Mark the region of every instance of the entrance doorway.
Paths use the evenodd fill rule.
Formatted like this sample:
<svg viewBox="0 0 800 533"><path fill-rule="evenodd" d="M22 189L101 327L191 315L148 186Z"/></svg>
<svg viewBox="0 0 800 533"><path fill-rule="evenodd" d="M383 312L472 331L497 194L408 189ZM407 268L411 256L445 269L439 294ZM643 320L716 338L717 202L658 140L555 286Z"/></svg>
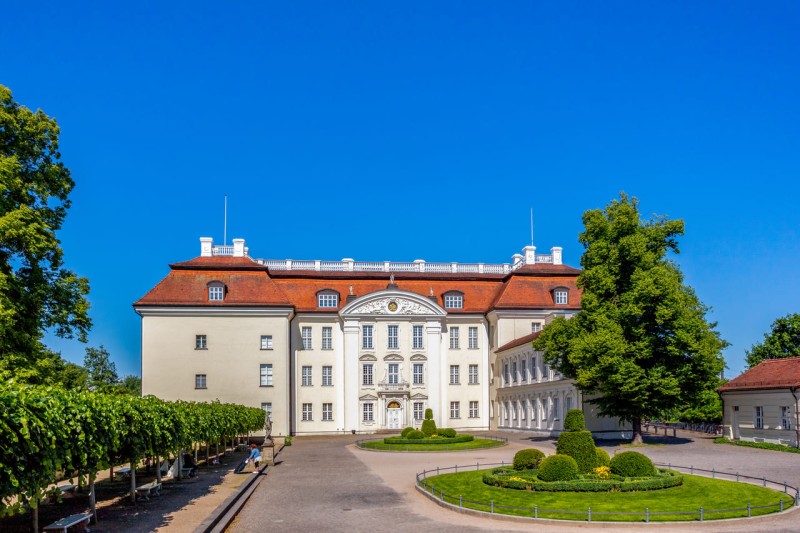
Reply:
<svg viewBox="0 0 800 533"><path fill-rule="evenodd" d="M402 408L399 402L395 401L391 401L387 406L387 425L388 429L401 429L402 423Z"/></svg>

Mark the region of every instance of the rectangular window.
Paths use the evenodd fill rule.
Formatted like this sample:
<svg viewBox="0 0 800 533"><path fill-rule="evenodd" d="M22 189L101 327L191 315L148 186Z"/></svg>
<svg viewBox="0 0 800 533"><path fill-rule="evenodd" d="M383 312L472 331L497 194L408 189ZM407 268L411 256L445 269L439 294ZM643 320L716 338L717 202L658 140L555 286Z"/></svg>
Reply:
<svg viewBox="0 0 800 533"><path fill-rule="evenodd" d="M560 418L560 400L558 397L554 397L553 399L552 397L553 420L559 420Z"/></svg>
<svg viewBox="0 0 800 533"><path fill-rule="evenodd" d="M333 416L332 403L322 403L322 421L333 421Z"/></svg>
<svg viewBox="0 0 800 533"><path fill-rule="evenodd" d="M362 385L369 386L373 385L373 364L364 364L362 368Z"/></svg>
<svg viewBox="0 0 800 533"><path fill-rule="evenodd" d="M470 401L469 406L469 418L478 418L479 416L479 405L478 401Z"/></svg>
<svg viewBox="0 0 800 533"><path fill-rule="evenodd" d="M332 366L322 366L322 386L332 386Z"/></svg>
<svg viewBox="0 0 800 533"><path fill-rule="evenodd" d="M565 399L565 416L572 408L572 398L573 397L569 396Z"/></svg>
<svg viewBox="0 0 800 533"><path fill-rule="evenodd" d="M374 422L374 416L373 403L363 403L363 422Z"/></svg>
<svg viewBox="0 0 800 533"><path fill-rule="evenodd" d="M423 349L423 326L419 325L413 325L413 337L412 348L418 350Z"/></svg>
<svg viewBox="0 0 800 533"><path fill-rule="evenodd" d="M260 364L260 386L273 386L273 371L272 364Z"/></svg>
<svg viewBox="0 0 800 533"><path fill-rule="evenodd" d="M541 401L542 416L541 419L545 422L548 418L548 401L546 398Z"/></svg>
<svg viewBox="0 0 800 533"><path fill-rule="evenodd" d="M542 363L542 380L548 380L549 378L549 370L547 365L543 360Z"/></svg>
<svg viewBox="0 0 800 533"><path fill-rule="evenodd" d="M460 374L460 369L459 365L450 365L450 385L459 385L460 381L459 372Z"/></svg>
<svg viewBox="0 0 800 533"><path fill-rule="evenodd" d="M563 305L568 303L568 291L564 289L558 289L554 291L555 297L555 303L558 304Z"/></svg>
<svg viewBox="0 0 800 533"><path fill-rule="evenodd" d="M387 349L398 349L399 344L398 341L398 325L388 325L388 342Z"/></svg>
<svg viewBox="0 0 800 533"><path fill-rule="evenodd" d="M525 361L524 359L520 361L520 380L523 384L527 382L527 376L526 359Z"/></svg>
<svg viewBox="0 0 800 533"><path fill-rule="evenodd" d="M508 363L504 363L503 368L504 386L508 386L510 382L510 378L509 367Z"/></svg>
<svg viewBox="0 0 800 533"><path fill-rule="evenodd" d="M511 375L512 383L516 383L517 381L517 363L513 361L511 369Z"/></svg>
<svg viewBox="0 0 800 533"><path fill-rule="evenodd" d="M541 323L537 322L532 322L531 327L531 332L534 333L541 331Z"/></svg>
<svg viewBox="0 0 800 533"><path fill-rule="evenodd" d="M272 417L272 403L270 402L262 402L261 405L262 410L264 410L267 416L271 421Z"/></svg>
<svg viewBox="0 0 800 533"><path fill-rule="evenodd" d="M459 327L450 327L450 349L459 349Z"/></svg>
<svg viewBox="0 0 800 533"><path fill-rule="evenodd" d="M332 327L322 327L322 350L332 350Z"/></svg>
<svg viewBox="0 0 800 533"><path fill-rule="evenodd" d="M468 334L468 349L478 349L478 327L469 327Z"/></svg>
<svg viewBox="0 0 800 533"><path fill-rule="evenodd" d="M413 385L421 385L424 383L423 376L423 363L413 363Z"/></svg>
<svg viewBox="0 0 800 533"><path fill-rule="evenodd" d="M520 403L519 406L519 410L521 422L526 420L526 410L524 406L524 404Z"/></svg>
<svg viewBox="0 0 800 533"><path fill-rule="evenodd" d="M195 388L198 389L206 389L207 387L206 374L196 374L195 377Z"/></svg>
<svg viewBox="0 0 800 533"><path fill-rule="evenodd" d="M460 418L460 402L456 401L451 401L450 404L450 418L452 419L456 419Z"/></svg>
<svg viewBox="0 0 800 533"><path fill-rule="evenodd" d="M763 406L755 406L754 409L754 429L763 429L764 425L763 424Z"/></svg>
<svg viewBox="0 0 800 533"><path fill-rule="evenodd" d="M323 308L336 308L338 305L338 294L333 294L328 293L326 294L318 294L318 307Z"/></svg>
<svg viewBox="0 0 800 533"><path fill-rule="evenodd" d="M272 350L273 348L272 340L272 336L270 335L261 335L260 340L260 349L263 350Z"/></svg>
<svg viewBox="0 0 800 533"><path fill-rule="evenodd" d="M531 411L531 420L533 421L537 419L537 400L533 400L530 405Z"/></svg>
<svg viewBox="0 0 800 533"><path fill-rule="evenodd" d="M444 307L448 309L458 309L463 308L463 295L458 295L452 294L450 295L445 295L444 300Z"/></svg>
<svg viewBox="0 0 800 533"><path fill-rule="evenodd" d="M209 289L209 301L222 301L224 298L224 287L220 286L210 286Z"/></svg>
<svg viewBox="0 0 800 533"><path fill-rule="evenodd" d="M399 363L390 363L388 366L388 376L389 384L399 384Z"/></svg>
<svg viewBox="0 0 800 533"><path fill-rule="evenodd" d="M312 386L312 366L302 366L302 380L301 382L302 386Z"/></svg>
<svg viewBox="0 0 800 533"><path fill-rule="evenodd" d="M196 335L196 342L195 349L200 350L208 349L207 348L207 339L206 335Z"/></svg>
<svg viewBox="0 0 800 533"><path fill-rule="evenodd" d="M475 385L479 383L478 378L478 364L470 364L469 367L469 377L468 377L470 385Z"/></svg>
<svg viewBox="0 0 800 533"><path fill-rule="evenodd" d="M791 430L791 408L784 405L781 409L781 426L783 430Z"/></svg>
<svg viewBox="0 0 800 533"><path fill-rule="evenodd" d="M310 403L303 403L302 406L302 421L312 421L313 417L312 404Z"/></svg>
<svg viewBox="0 0 800 533"><path fill-rule="evenodd" d="M535 356L531 358L530 369L531 377L531 381L537 381L538 377L537 376L537 359Z"/></svg>
<svg viewBox="0 0 800 533"><path fill-rule="evenodd" d="M419 421L424 419L424 406L423 402L413 402L413 416L415 421Z"/></svg>
<svg viewBox="0 0 800 533"><path fill-rule="evenodd" d="M362 349L373 349L373 325L363 325L362 328Z"/></svg>
<svg viewBox="0 0 800 533"><path fill-rule="evenodd" d="M312 327L302 327L301 333L302 341L302 350L312 350Z"/></svg>

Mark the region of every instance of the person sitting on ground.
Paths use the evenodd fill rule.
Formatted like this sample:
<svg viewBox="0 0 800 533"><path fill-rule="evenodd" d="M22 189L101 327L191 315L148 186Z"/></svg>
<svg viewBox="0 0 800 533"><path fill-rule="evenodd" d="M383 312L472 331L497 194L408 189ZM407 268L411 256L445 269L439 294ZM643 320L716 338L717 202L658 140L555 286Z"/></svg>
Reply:
<svg viewBox="0 0 800 533"><path fill-rule="evenodd" d="M255 443L251 443L251 451L247 461L253 461L256 471L259 467L261 460L262 460L259 449Z"/></svg>

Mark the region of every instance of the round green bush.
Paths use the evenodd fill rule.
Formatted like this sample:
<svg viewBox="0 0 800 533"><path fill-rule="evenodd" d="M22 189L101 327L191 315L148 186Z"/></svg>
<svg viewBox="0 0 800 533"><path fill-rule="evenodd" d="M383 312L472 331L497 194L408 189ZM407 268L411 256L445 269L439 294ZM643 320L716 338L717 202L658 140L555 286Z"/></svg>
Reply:
<svg viewBox="0 0 800 533"><path fill-rule="evenodd" d="M562 432L559 436L557 443L556 452L558 454L570 456L576 461L580 472L589 472L597 466L597 456L594 441L590 431L582 430L580 431L574 431Z"/></svg>
<svg viewBox="0 0 800 533"><path fill-rule="evenodd" d="M407 427L402 430L401 435L402 438L407 438L407 436L410 432L415 430L415 428L411 427Z"/></svg>
<svg viewBox="0 0 800 533"><path fill-rule="evenodd" d="M444 429L440 429L438 434L443 437L450 438L456 437L457 433L454 429L450 428L446 428Z"/></svg>
<svg viewBox="0 0 800 533"><path fill-rule="evenodd" d="M572 409L567 412L564 423L564 431L580 431L585 429L585 424L584 415L582 411L578 409Z"/></svg>
<svg viewBox="0 0 800 533"><path fill-rule="evenodd" d="M427 408L425 411L424 418L426 420L432 420L433 418L433 412L431 408Z"/></svg>
<svg viewBox="0 0 800 533"><path fill-rule="evenodd" d="M624 477L646 477L656 475L656 470L652 461L647 457L640 453L633 451L627 451L615 455L610 461L610 466L612 473Z"/></svg>
<svg viewBox="0 0 800 533"><path fill-rule="evenodd" d="M407 434L405 438L413 440L423 439L426 435L421 431L417 430L413 430Z"/></svg>
<svg viewBox="0 0 800 533"><path fill-rule="evenodd" d="M547 482L560 481L568 481L578 479L579 475L578 465L572 457L565 455L556 454L545 458L541 463L539 467L539 472L538 476L540 480Z"/></svg>
<svg viewBox="0 0 800 533"><path fill-rule="evenodd" d="M597 457L597 466L609 466L610 462L610 455L604 450L599 448L595 448L595 452Z"/></svg>
<svg viewBox="0 0 800 533"><path fill-rule="evenodd" d="M516 453L513 460L513 465L516 470L524 470L535 469L538 467L545 456L544 453L537 449L523 449Z"/></svg>

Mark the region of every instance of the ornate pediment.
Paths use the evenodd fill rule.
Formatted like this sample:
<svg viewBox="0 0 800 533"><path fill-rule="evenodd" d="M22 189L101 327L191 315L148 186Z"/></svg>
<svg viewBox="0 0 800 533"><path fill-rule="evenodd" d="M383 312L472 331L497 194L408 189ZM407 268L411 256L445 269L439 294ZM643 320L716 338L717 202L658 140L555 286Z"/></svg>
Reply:
<svg viewBox="0 0 800 533"><path fill-rule="evenodd" d="M361 401L373 401L378 400L378 397L370 394L366 394L359 397L360 402Z"/></svg>
<svg viewBox="0 0 800 533"><path fill-rule="evenodd" d="M428 396L420 393L417 393L411 396L411 400L427 400L428 398Z"/></svg>
<svg viewBox="0 0 800 533"><path fill-rule="evenodd" d="M401 355L397 354L388 354L390 355L386 355L383 359L385 361L403 361L404 359Z"/></svg>
<svg viewBox="0 0 800 533"><path fill-rule="evenodd" d="M411 362L412 361L426 361L427 359L427 357L425 355L421 354L415 354L410 357Z"/></svg>
<svg viewBox="0 0 800 533"><path fill-rule="evenodd" d="M377 361L377 357L373 356L375 355L366 354L365 355L361 355L359 358L360 361Z"/></svg>
<svg viewBox="0 0 800 533"><path fill-rule="evenodd" d="M402 316L416 316L439 317L445 316L446 312L435 302L428 298L413 292L394 289L389 289L365 295L347 304L341 311L341 315Z"/></svg>

